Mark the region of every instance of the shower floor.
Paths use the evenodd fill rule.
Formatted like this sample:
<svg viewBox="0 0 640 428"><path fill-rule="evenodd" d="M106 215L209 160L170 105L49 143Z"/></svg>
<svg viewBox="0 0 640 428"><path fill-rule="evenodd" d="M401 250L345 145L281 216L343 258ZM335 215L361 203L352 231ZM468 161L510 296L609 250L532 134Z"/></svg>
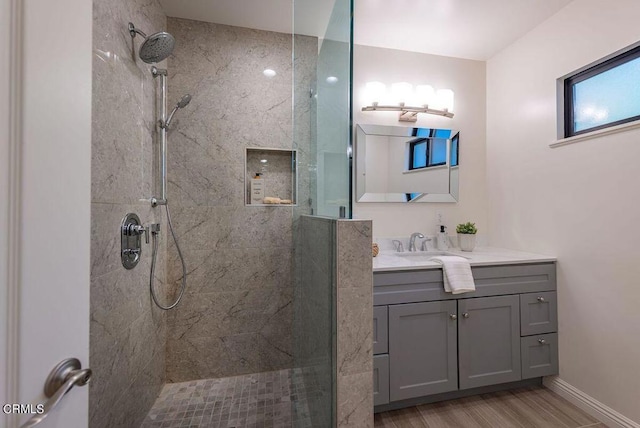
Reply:
<svg viewBox="0 0 640 428"><path fill-rule="evenodd" d="M308 422L309 417L305 404L307 394L300 373L295 369L260 373L224 378L199 380L165 385L156 401L143 422L141 428L187 427L236 428L244 427L259 428L291 428L295 419L298 426L311 426ZM296 415L292 413L292 400L296 400Z"/></svg>

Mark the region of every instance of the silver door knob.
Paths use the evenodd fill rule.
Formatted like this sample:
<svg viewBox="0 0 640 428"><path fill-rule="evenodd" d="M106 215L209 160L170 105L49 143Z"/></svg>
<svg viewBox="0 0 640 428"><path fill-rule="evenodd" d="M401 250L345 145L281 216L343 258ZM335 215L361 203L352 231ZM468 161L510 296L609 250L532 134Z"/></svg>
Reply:
<svg viewBox="0 0 640 428"><path fill-rule="evenodd" d="M538 342L543 345L546 344L546 340L544 339L538 339Z"/></svg>
<svg viewBox="0 0 640 428"><path fill-rule="evenodd" d="M69 358L56 365L49 375L45 383L44 390L45 395L49 398L44 405L44 412L40 414L36 414L20 427L27 428L35 426L44 420L48 415L59 403L66 394L75 386L84 386L90 381L92 373L90 369L82 369L80 361L74 358Z"/></svg>
<svg viewBox="0 0 640 428"><path fill-rule="evenodd" d="M539 297L537 298L538 302L543 303L546 301L544 297Z"/></svg>
<svg viewBox="0 0 640 428"><path fill-rule="evenodd" d="M463 312L463 317L465 318L469 318L469 314L470 313L466 312L464 314Z"/></svg>
<svg viewBox="0 0 640 428"><path fill-rule="evenodd" d="M451 320L457 320L457 315L455 314L450 314L449 316Z"/></svg>

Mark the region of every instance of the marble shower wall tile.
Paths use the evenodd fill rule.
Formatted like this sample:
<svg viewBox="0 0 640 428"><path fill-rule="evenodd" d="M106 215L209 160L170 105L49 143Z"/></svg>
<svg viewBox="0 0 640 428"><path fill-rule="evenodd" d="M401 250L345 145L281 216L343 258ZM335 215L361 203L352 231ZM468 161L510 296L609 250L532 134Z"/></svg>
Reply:
<svg viewBox="0 0 640 428"><path fill-rule="evenodd" d="M139 425L165 381L166 315L152 303L149 293L149 280L151 261L151 246L144 245L140 263L132 270L125 270L120 261L120 223L127 212L137 213L144 224L161 222L161 230L155 278L160 296L167 295L166 267L167 225L164 210L151 208L149 203L139 199L151 197L156 187L158 146L155 131L155 115L159 94L148 64L143 63L137 56L142 37L131 38L127 27L130 21L147 34L166 29L166 18L157 0L95 0L93 6L92 161L90 339L90 359L94 375L89 387L89 416L91 428L127 428Z"/></svg>
<svg viewBox="0 0 640 428"><path fill-rule="evenodd" d="M173 341L168 341L168 352L171 357L167 362L168 377L167 382L173 383L183 378L194 379L205 379L207 373L213 373L215 377L223 377L222 373L231 372L237 372L241 374L255 373L279 369L291 366L291 354L274 342L259 332L234 335L197 338L177 342Z"/></svg>
<svg viewBox="0 0 640 428"><path fill-rule="evenodd" d="M93 58L92 145L92 202L138 203L140 198L149 198L153 189L153 173L156 162L155 125L155 112L158 94L156 87L157 83L150 72L150 66L139 59L137 55L142 37L131 38L127 26L130 21L147 33L166 28L166 20L157 0L139 0L133 1L112 0L108 1L94 1ZM158 67L165 67L167 63L161 62Z"/></svg>
<svg viewBox="0 0 640 428"><path fill-rule="evenodd" d="M292 367L293 294L292 273L292 231L293 211L292 207L245 207L245 148L252 147L291 149L295 142L301 147L309 147L309 95L302 99L302 89L315 75L318 40L311 37L295 37L300 52L295 60L298 83L292 86L292 35L174 18L168 18L168 29L176 38L176 48L169 60L169 100L176 100L186 93L193 95L191 103L177 114L169 136L170 146L168 161L169 194L175 228L187 266L187 287L184 299L168 317L167 378L173 382L228 376ZM167 249L168 280L175 290L182 280L183 274L175 246L169 241ZM294 89L300 97L300 111L296 113L296 121L308 123L294 129L292 112ZM262 73L267 67L277 71L272 79Z"/></svg>
<svg viewBox="0 0 640 428"><path fill-rule="evenodd" d="M185 307L189 307L190 311L174 312L169 316L169 321L172 327L168 339L177 341L200 337L206 337L217 332L222 332L226 335L230 335L255 332L264 330L268 325L283 326L281 333L289 334L285 327L289 327L291 323L290 319L292 300L290 284L283 284L282 288L272 287L264 287L242 291L223 292L185 295L184 300Z"/></svg>
<svg viewBox="0 0 640 428"><path fill-rule="evenodd" d="M291 249L287 247L276 247L267 249L254 248L240 249L218 249L198 251L194 251L185 256L187 260L187 288L185 293L189 295L194 294L198 295L207 293L243 291L277 286L283 289L291 286ZM169 280L177 286L182 280L182 268L176 253L171 253L169 263Z"/></svg>
<svg viewBox="0 0 640 428"><path fill-rule="evenodd" d="M374 428L373 403L373 375L371 371L361 373L343 376L338 379L337 402L337 427L342 428Z"/></svg>
<svg viewBox="0 0 640 428"><path fill-rule="evenodd" d="M337 427L373 427L373 378L372 371L373 343L372 339L373 333L373 283L371 247L372 243L372 222L367 220L338 220L336 237L337 245L336 275L337 281L337 359L336 363L337 419Z"/></svg>

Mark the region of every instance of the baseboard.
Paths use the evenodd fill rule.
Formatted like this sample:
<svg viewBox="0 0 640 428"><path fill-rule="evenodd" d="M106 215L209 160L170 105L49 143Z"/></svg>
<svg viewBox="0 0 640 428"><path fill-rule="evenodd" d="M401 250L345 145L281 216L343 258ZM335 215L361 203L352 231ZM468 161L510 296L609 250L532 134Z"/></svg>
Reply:
<svg viewBox="0 0 640 428"><path fill-rule="evenodd" d="M543 385L547 388L554 392L611 428L640 428L640 425L590 396L563 380L556 376L552 376L543 378Z"/></svg>

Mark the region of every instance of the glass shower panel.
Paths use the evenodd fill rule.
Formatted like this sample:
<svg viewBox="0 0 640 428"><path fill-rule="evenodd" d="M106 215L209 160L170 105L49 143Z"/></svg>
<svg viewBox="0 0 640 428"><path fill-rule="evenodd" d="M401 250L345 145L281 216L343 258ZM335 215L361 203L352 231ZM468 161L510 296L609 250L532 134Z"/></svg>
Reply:
<svg viewBox="0 0 640 428"><path fill-rule="evenodd" d="M324 37L320 42L318 61L317 94L316 102L317 114L317 144L316 148L317 164L317 176L315 194L317 203L315 214L335 218L351 218L350 176L350 138L351 134L350 121L351 35L351 1L336 0Z"/></svg>
<svg viewBox="0 0 640 428"><path fill-rule="evenodd" d="M336 258L335 218L351 216L350 191L350 99L351 60L350 56L352 0L336 0L332 2L319 2L315 0L293 0L294 13L293 58L293 149L297 151L298 169L298 203L293 209L294 257L294 317L293 328L294 386L293 397L294 427L330 427L336 424L335 405L336 401L335 384L336 280L335 276Z"/></svg>
<svg viewBox="0 0 640 428"><path fill-rule="evenodd" d="M309 196L307 204L312 214L335 218L351 218L350 176L351 130L350 126L351 32L352 0L336 0L331 10L327 15L324 33L317 40L316 79L306 87L306 95L311 97L311 120L308 124L311 144L309 148ZM316 2L309 0L294 0L294 30L298 32L297 22L307 20L310 13L318 13ZM294 76L294 80L297 84L302 81ZM299 71L296 66L294 74ZM294 52L298 51L294 45Z"/></svg>

